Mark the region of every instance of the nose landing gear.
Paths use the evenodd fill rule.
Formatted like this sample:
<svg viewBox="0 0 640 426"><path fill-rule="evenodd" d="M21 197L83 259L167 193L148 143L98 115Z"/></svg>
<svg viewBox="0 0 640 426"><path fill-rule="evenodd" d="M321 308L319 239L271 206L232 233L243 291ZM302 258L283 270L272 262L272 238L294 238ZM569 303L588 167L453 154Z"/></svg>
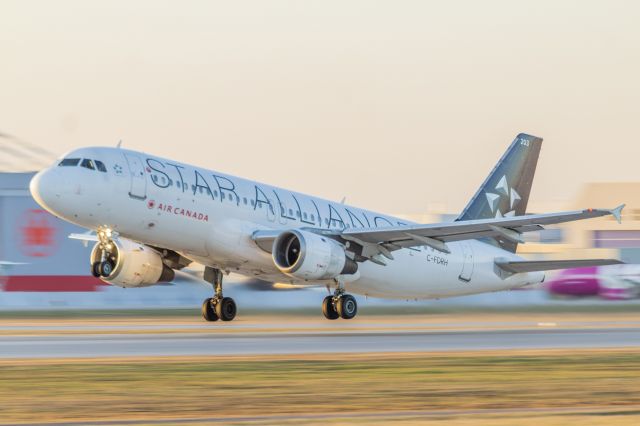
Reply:
<svg viewBox="0 0 640 426"><path fill-rule="evenodd" d="M223 297L222 286L223 277L222 272L218 269L209 267L205 267L204 280L212 284L214 288L215 293L213 298L209 298L204 301L202 307L202 312L203 318L207 321L216 321L219 319L223 321L230 321L234 319L237 312L237 308L234 300L229 297Z"/></svg>
<svg viewBox="0 0 640 426"><path fill-rule="evenodd" d="M99 260L94 261L91 266L91 275L97 278L108 278L113 272L117 262L117 249L112 239L114 233L108 228L98 230L97 234L99 241Z"/></svg>

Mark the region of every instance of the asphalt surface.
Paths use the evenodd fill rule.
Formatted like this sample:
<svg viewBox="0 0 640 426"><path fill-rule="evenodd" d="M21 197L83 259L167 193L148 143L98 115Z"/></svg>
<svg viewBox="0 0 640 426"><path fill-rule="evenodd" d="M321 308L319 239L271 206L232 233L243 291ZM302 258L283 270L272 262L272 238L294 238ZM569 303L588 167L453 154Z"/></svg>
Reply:
<svg viewBox="0 0 640 426"><path fill-rule="evenodd" d="M212 327L208 332L197 332L181 331L169 333L140 332L133 334L124 332L107 334L87 333L68 335L47 333L39 335L12 335L0 336L0 359L25 358L128 357L286 354L421 352L463 351L521 349L619 348L640 347L640 326L624 326L565 328L555 326L524 329L497 329L451 330L433 329L408 330L397 324L393 329L340 329L304 331L293 329L279 331L267 330L253 332L247 330L237 331Z"/></svg>

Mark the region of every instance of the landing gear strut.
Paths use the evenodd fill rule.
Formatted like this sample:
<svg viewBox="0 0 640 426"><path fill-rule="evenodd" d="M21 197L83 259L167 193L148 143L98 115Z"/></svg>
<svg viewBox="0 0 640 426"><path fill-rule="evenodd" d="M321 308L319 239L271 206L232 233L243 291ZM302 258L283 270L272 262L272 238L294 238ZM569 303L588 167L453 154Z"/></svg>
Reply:
<svg viewBox="0 0 640 426"><path fill-rule="evenodd" d="M346 294L344 289L339 285L335 291L333 296L327 296L323 301L322 306L322 310L325 317L330 320L334 320L339 318L348 319L354 318L357 314L357 304L356 300L352 295Z"/></svg>
<svg viewBox="0 0 640 426"><path fill-rule="evenodd" d="M214 297L206 299L203 303L202 308L202 314L205 320L210 321L216 321L219 319L223 321L230 321L235 318L237 311L236 305L233 299L228 297L223 297L222 284L223 278L222 271L216 268L206 267L204 273L204 280L212 284L214 288Z"/></svg>

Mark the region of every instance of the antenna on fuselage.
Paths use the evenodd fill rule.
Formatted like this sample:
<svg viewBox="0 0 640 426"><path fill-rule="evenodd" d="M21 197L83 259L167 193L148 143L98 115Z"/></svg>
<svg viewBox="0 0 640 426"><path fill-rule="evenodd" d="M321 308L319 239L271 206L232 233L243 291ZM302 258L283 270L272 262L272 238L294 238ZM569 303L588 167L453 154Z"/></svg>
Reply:
<svg viewBox="0 0 640 426"><path fill-rule="evenodd" d="M116 147L119 148L121 148L122 142L122 140L118 140L120 141L118 142Z"/></svg>
<svg viewBox="0 0 640 426"><path fill-rule="evenodd" d="M341 201L340 203L343 204L345 204L346 200L346 196L344 196Z"/></svg>

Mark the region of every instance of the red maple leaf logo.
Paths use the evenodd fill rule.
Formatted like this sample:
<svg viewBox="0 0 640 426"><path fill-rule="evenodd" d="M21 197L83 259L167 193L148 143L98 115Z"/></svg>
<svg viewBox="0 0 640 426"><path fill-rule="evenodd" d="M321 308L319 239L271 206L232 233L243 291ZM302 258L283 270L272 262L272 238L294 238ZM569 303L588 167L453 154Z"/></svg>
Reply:
<svg viewBox="0 0 640 426"><path fill-rule="evenodd" d="M49 214L43 210L38 210L34 209L29 211L23 216L22 235L22 251L27 255L33 257L45 257L50 255L54 248L55 244L55 227L51 225L50 221Z"/></svg>

